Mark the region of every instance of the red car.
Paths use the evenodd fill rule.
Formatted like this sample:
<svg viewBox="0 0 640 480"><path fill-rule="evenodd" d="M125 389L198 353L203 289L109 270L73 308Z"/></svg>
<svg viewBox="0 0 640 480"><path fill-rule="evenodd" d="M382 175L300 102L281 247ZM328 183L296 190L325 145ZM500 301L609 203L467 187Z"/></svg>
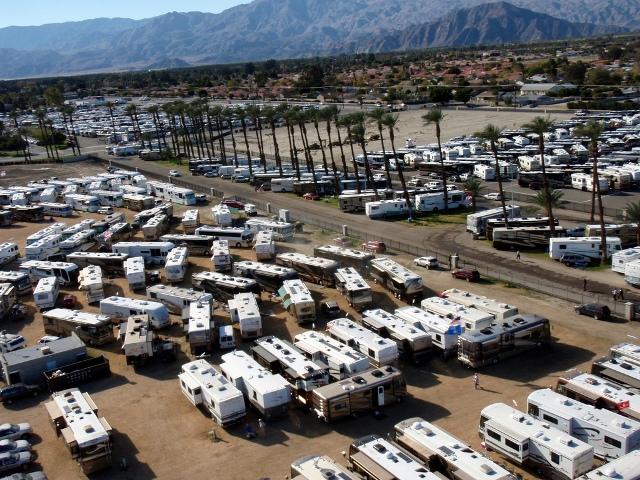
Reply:
<svg viewBox="0 0 640 480"><path fill-rule="evenodd" d="M225 199L221 201L221 204L227 205L230 208L238 209L240 210L244 209L244 203L231 199Z"/></svg>
<svg viewBox="0 0 640 480"><path fill-rule="evenodd" d="M63 298L62 303L63 308L72 309L76 306L77 301L75 296L70 294L66 294Z"/></svg>
<svg viewBox="0 0 640 480"><path fill-rule="evenodd" d="M316 201L320 200L320 196L315 193L310 192L303 194L303 198L306 200L311 200Z"/></svg>
<svg viewBox="0 0 640 480"><path fill-rule="evenodd" d="M465 269L460 269L456 270L451 273L453 278L466 280L468 282L476 282L480 280L480 275L477 270L473 269L463 268Z"/></svg>
<svg viewBox="0 0 640 480"><path fill-rule="evenodd" d="M386 252L386 246L384 242L380 241L369 241L367 242L362 244L362 249L366 251L366 252L375 253L382 253Z"/></svg>

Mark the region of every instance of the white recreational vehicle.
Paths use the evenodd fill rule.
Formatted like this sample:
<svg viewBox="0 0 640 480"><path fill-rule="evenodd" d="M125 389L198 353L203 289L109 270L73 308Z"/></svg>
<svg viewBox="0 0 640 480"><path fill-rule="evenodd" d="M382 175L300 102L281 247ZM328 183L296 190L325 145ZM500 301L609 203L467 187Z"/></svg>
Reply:
<svg viewBox="0 0 640 480"><path fill-rule="evenodd" d="M441 292L441 296L461 305L483 311L493 315L497 321L501 321L518 314L518 308L514 306L483 296L460 290L454 288Z"/></svg>
<svg viewBox="0 0 640 480"><path fill-rule="evenodd" d="M216 272L226 272L232 269L233 259L229 250L229 242L226 240L215 240L212 245L212 255L211 260L213 268Z"/></svg>
<svg viewBox="0 0 640 480"><path fill-rule="evenodd" d="M4 243L0 243L0 266L6 265L19 258L20 252L17 244L10 242L6 242Z"/></svg>
<svg viewBox="0 0 640 480"><path fill-rule="evenodd" d="M32 292L32 287L30 277L28 273L24 271L0 271L0 283L4 284L7 283L14 287L18 296L21 296Z"/></svg>
<svg viewBox="0 0 640 480"><path fill-rule="evenodd" d="M612 358L621 360L634 365L640 366L640 346L635 344L629 343L623 343L612 346L610 349L610 353Z"/></svg>
<svg viewBox="0 0 640 480"><path fill-rule="evenodd" d="M183 232L186 234L193 234L198 226L200 225L199 210L195 209L191 209L185 211L182 217L182 221L181 221Z"/></svg>
<svg viewBox="0 0 640 480"><path fill-rule="evenodd" d="M423 291L423 281L422 277L387 257L378 257L370 260L370 274L375 280L393 292L396 297L410 300L421 296Z"/></svg>
<svg viewBox="0 0 640 480"><path fill-rule="evenodd" d="M426 464L434 467L436 472L454 480L516 480L517 477L484 455L474 450L469 446L439 427L421 418L410 418L395 425L395 442Z"/></svg>
<svg viewBox="0 0 640 480"><path fill-rule="evenodd" d="M272 193L273 192L279 193L284 192L294 192L294 183L297 181L295 177L282 177L280 178L273 178L270 183Z"/></svg>
<svg viewBox="0 0 640 480"><path fill-rule="evenodd" d="M102 268L104 272L119 276L124 275L125 272L124 265L128 257L128 254L123 254L107 252L72 252L66 256L68 261L76 264L79 268L83 268L92 265L98 266Z"/></svg>
<svg viewBox="0 0 640 480"><path fill-rule="evenodd" d="M119 191L99 190L91 190L90 192L93 196L97 196L101 206L123 207L123 193Z"/></svg>
<svg viewBox="0 0 640 480"><path fill-rule="evenodd" d="M273 232L273 240L286 242L292 240L294 236L295 227L292 223L266 219L262 218L250 218L245 223L245 227L250 229L254 235L261 231L265 230Z"/></svg>
<svg viewBox="0 0 640 480"><path fill-rule="evenodd" d="M152 328L159 329L166 327L170 325L170 320L169 313L166 306L160 303L144 300L115 296L111 296L100 301L100 312L113 318L121 320L126 320L130 316L148 314L150 324Z"/></svg>
<svg viewBox="0 0 640 480"><path fill-rule="evenodd" d="M283 307L294 316L298 324L313 322L316 320L316 304L309 290L303 281L296 279L282 281L282 286L277 292L283 303Z"/></svg>
<svg viewBox="0 0 640 480"><path fill-rule="evenodd" d="M215 224L222 227L226 227L231 226L233 222L233 218L230 210L228 206L223 204L219 204L211 208L211 215L213 220Z"/></svg>
<svg viewBox="0 0 640 480"><path fill-rule="evenodd" d="M146 190L140 187L141 192L136 193L128 192L123 192L123 207L133 211L137 211L140 212L154 207L155 202L155 198L151 196L146 195Z"/></svg>
<svg viewBox="0 0 640 480"><path fill-rule="evenodd" d="M105 295L102 271L101 267L93 265L86 267L79 272L79 289L84 291L88 304L98 302L103 299Z"/></svg>
<svg viewBox="0 0 640 480"><path fill-rule="evenodd" d="M563 432L591 445L594 449L594 456L608 460L618 458L640 447L640 422L622 416L604 409L599 409L564 396L549 389L540 389L531 393L527 400L527 411L532 417L551 425Z"/></svg>
<svg viewBox="0 0 640 480"><path fill-rule="evenodd" d="M402 216L408 216L409 210L406 200L398 199L391 199L387 200L379 200L365 203L365 215L371 219L380 219L397 217Z"/></svg>
<svg viewBox="0 0 640 480"><path fill-rule="evenodd" d="M628 480L636 480L640 479L640 450L635 450L622 457L618 458L595 469L579 477L579 480L601 480L605 479Z"/></svg>
<svg viewBox="0 0 640 480"><path fill-rule="evenodd" d="M209 293L202 292L180 287L168 286L161 284L157 284L146 288L146 293L148 298L166 305L170 312L181 315L183 319L188 317L188 310L191 303L201 301L199 302L213 304L213 296Z"/></svg>
<svg viewBox="0 0 640 480"><path fill-rule="evenodd" d="M249 229L245 227L224 227L204 225L195 229L195 235L214 237L212 238L216 240L224 240L228 241L230 245L236 248L248 248L252 245L254 237L254 233Z"/></svg>
<svg viewBox="0 0 640 480"><path fill-rule="evenodd" d="M73 208L69 205L65 203L47 202L42 202L38 204L42 209L43 214L56 217L69 217L73 215Z"/></svg>
<svg viewBox="0 0 640 480"><path fill-rule="evenodd" d="M259 413L267 419L279 416L286 415L291 398L291 389L287 381L280 374L273 374L263 367L244 351L236 350L235 351L222 355L220 368L223 374L234 386L240 390L251 404L257 409Z"/></svg>
<svg viewBox="0 0 640 480"><path fill-rule="evenodd" d="M309 256L301 253L293 252L285 252L277 255L275 264L291 268L298 272L300 278L309 282L332 287L335 283L334 274L339 265L336 261L324 258Z"/></svg>
<svg viewBox="0 0 640 480"><path fill-rule="evenodd" d="M228 304L231 321L240 325L239 326L242 339L262 337L262 320L256 297L253 293L239 293L229 300Z"/></svg>
<svg viewBox="0 0 640 480"><path fill-rule="evenodd" d="M164 214L160 214L149 219L141 228L145 241L153 241L158 240L161 235L168 231L169 226L168 224L169 220L168 216Z"/></svg>
<svg viewBox="0 0 640 480"><path fill-rule="evenodd" d="M79 271L77 264L62 262L38 261L27 261L20 264L20 270L27 273L32 283L38 282L41 278L55 276L58 280L61 286L73 285L77 283Z"/></svg>
<svg viewBox="0 0 640 480"><path fill-rule="evenodd" d="M39 280L33 292L34 302L37 308L41 311L53 308L57 301L60 289L59 282L56 277L46 277Z"/></svg>
<svg viewBox="0 0 640 480"><path fill-rule="evenodd" d="M234 262L233 270L235 275L242 277L254 279L264 291L276 292L280 289L284 281L298 278L298 273L291 268L251 261Z"/></svg>
<svg viewBox="0 0 640 480"><path fill-rule="evenodd" d="M81 340L90 345L102 345L115 340L112 321L110 317L106 315L98 314L63 308L55 308L43 313L43 321L45 333L52 335L63 337L71 336L74 332Z"/></svg>
<svg viewBox="0 0 640 480"><path fill-rule="evenodd" d="M444 210L445 206L444 199L445 192L436 192L434 193L420 194L415 196L415 207L418 212L430 212L435 213ZM468 205L467 195L463 191L455 190L451 190L447 192L449 209L466 208Z"/></svg>
<svg viewBox="0 0 640 480"><path fill-rule="evenodd" d="M486 181L491 180L496 180L496 173L495 168L489 165L481 164L475 164L474 167L473 175L481 179Z"/></svg>
<svg viewBox="0 0 640 480"><path fill-rule="evenodd" d="M191 302L189 306L189 315L187 327L187 338L189 343L191 354L198 355L204 352L210 352L213 345L213 333L214 323L211 318L212 310L212 303L198 301L196 302Z"/></svg>
<svg viewBox="0 0 640 480"><path fill-rule="evenodd" d="M625 358L620 358L604 357L593 361L591 369L591 373L605 379L610 380L627 388L640 390L640 366L629 361Z"/></svg>
<svg viewBox="0 0 640 480"><path fill-rule="evenodd" d="M165 277L168 283L180 282L184 280L187 270L189 262L188 261L188 251L187 247L176 247L169 252L166 258L164 269Z"/></svg>
<svg viewBox="0 0 640 480"><path fill-rule="evenodd" d="M591 258L597 259L601 257L602 246L600 237L558 237L549 239L549 256L555 260L560 260L564 254L576 254ZM617 237L606 237L607 251L609 257L621 250L621 240Z"/></svg>
<svg viewBox="0 0 640 480"><path fill-rule="evenodd" d="M90 212L97 212L100 207L100 202L97 196L89 195L85 195L73 193L64 196L64 202L71 206L74 210L79 211Z"/></svg>
<svg viewBox="0 0 640 480"><path fill-rule="evenodd" d="M322 245L314 248L314 256L331 259L337 262L343 267L353 267L362 274L366 274L369 269L369 262L376 256L368 252L332 245Z"/></svg>
<svg viewBox="0 0 640 480"><path fill-rule="evenodd" d="M124 266L125 275L130 289L133 291L144 289L146 288L145 266L143 257L130 257L126 259Z"/></svg>
<svg viewBox="0 0 640 480"><path fill-rule="evenodd" d="M209 256L212 250L212 246L214 241L214 237L209 235L183 234L165 234L160 237L160 241L173 243L175 246L187 247L190 255L197 256Z"/></svg>
<svg viewBox="0 0 640 480"><path fill-rule="evenodd" d="M355 349L331 337L320 332L311 331L307 331L295 336L294 345L301 351L311 360L320 365L327 365L329 370L329 375L335 380L340 380L355 375L368 369L369 365L368 357Z"/></svg>
<svg viewBox="0 0 640 480"><path fill-rule="evenodd" d="M25 258L28 260L40 260L45 261L56 257L61 254L60 246L62 242L62 236L59 234L53 234L40 239L35 242L25 246Z"/></svg>
<svg viewBox="0 0 640 480"><path fill-rule="evenodd" d="M145 263L153 265L163 265L169 252L175 248L175 244L168 242L121 242L113 245L112 250L113 253L123 253L129 255L129 257L144 257Z"/></svg>
<svg viewBox="0 0 640 480"><path fill-rule="evenodd" d="M503 208L497 208L486 210L480 212L467 215L467 225L466 230L476 235L481 236L485 235L488 220L505 217L504 216ZM507 205L506 207L507 215L512 218L520 216L520 207L516 205Z"/></svg>
<svg viewBox="0 0 640 480"><path fill-rule="evenodd" d="M78 233L92 230L92 228L96 222L92 219L85 219L80 222L63 229L60 233L62 234L63 239L67 239Z"/></svg>
<svg viewBox="0 0 640 480"><path fill-rule="evenodd" d="M493 314L471 307L467 307L454 302L447 298L433 297L421 300L421 308L430 313L440 316L459 321L462 328L469 331L482 329L490 326L496 320Z"/></svg>
<svg viewBox="0 0 640 480"><path fill-rule="evenodd" d="M431 313L419 308L411 306L406 306L395 310L395 315L400 318L414 325L415 327L423 330L431 335L432 346L442 352L443 357L447 358L455 353L458 348L458 337L463 331L459 320L449 318Z"/></svg>
<svg viewBox="0 0 640 480"><path fill-rule="evenodd" d="M336 289L346 298L349 305L358 311L362 311L373 303L372 289L354 267L348 267L346 268L338 268L335 273L335 277Z"/></svg>
<svg viewBox="0 0 640 480"><path fill-rule="evenodd" d="M95 232L91 230L86 230L74 234L63 240L58 245L62 254L67 255L74 252L82 252L91 249L96 243L94 239Z"/></svg>
<svg viewBox="0 0 640 480"><path fill-rule="evenodd" d="M593 188L593 175L585 173L571 173L571 183L573 188L584 191L591 191ZM609 189L609 179L602 177L598 177L598 187L601 192L607 192Z"/></svg>
<svg viewBox="0 0 640 480"><path fill-rule="evenodd" d="M399 356L398 348L395 342L389 339L382 337L376 333L361 326L352 320L345 318L333 320L327 323L326 331L330 337L344 344L357 350L368 357L370 362L373 366L378 367L396 362Z"/></svg>
<svg viewBox="0 0 640 480"><path fill-rule="evenodd" d="M51 235L62 234L67 226L65 223L55 223L30 235L26 238L25 245L30 245L42 239Z"/></svg>
<svg viewBox="0 0 640 480"><path fill-rule="evenodd" d="M353 480L360 480L361 477L357 476L329 457L322 455L303 456L291 463L291 478L297 480L324 480L328 479Z"/></svg>
<svg viewBox="0 0 640 480"><path fill-rule="evenodd" d="M196 204L196 199L195 192L190 189L181 187L168 183L153 181L147 181L146 183L147 191L149 194L166 201L187 206Z"/></svg>
<svg viewBox="0 0 640 480"><path fill-rule="evenodd" d="M634 260L630 262L626 263L624 273L624 280L628 283L633 286L640 286L640 259Z"/></svg>
<svg viewBox="0 0 640 480"><path fill-rule="evenodd" d="M182 392L194 406L202 406L210 413L215 422L222 426L226 426L239 422L246 414L245 405L242 392L238 389L226 378L204 359L199 359L182 365L181 372L178 376Z"/></svg>
<svg viewBox="0 0 640 480"><path fill-rule="evenodd" d="M587 472L593 468L594 458L594 451L592 446L580 440L573 438L556 428L529 415L523 413L503 403L495 403L484 408L481 412L479 431L480 436L488 448L502 454L519 465L528 464L541 469L550 477L555 478L573 479Z"/></svg>
<svg viewBox="0 0 640 480"><path fill-rule="evenodd" d="M200 272L192 275L192 288L210 293L217 300L226 301L232 298L239 293L249 292L260 295L261 291L260 287L255 280L247 278L230 276L226 274L217 272Z"/></svg>
<svg viewBox="0 0 640 480"><path fill-rule="evenodd" d="M270 260L274 258L276 254L276 247L275 243L273 239L273 233L270 231L260 231L255 237L254 250L258 261L266 260Z"/></svg>

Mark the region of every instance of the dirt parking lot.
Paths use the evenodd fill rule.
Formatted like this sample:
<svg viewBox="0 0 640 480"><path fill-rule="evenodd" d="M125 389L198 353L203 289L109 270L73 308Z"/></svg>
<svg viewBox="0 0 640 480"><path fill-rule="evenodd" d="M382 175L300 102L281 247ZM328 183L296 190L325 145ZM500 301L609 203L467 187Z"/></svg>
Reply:
<svg viewBox="0 0 640 480"><path fill-rule="evenodd" d="M638 329L635 325L603 323L573 314L572 305L492 282L469 284L452 279L448 271L429 271L416 268L423 276L428 295L453 287L463 288L519 306L521 311L540 314L550 319L555 342L552 350L532 352L479 371L481 390L474 390L471 370L460 367L455 360L444 361L438 358L421 367L399 364L406 376L410 396L404 403L387 408L379 419L369 415L330 425L319 422L312 414L297 408L290 408L289 418L268 422L265 437L247 441L243 436L242 425L226 430L215 428L218 441L211 441L212 420L191 405L181 393L177 379L180 365L189 360L178 317L172 318L176 325L165 333L182 343L182 351L177 362L170 364L152 364L136 370L126 365L118 342L90 351L94 355L103 354L109 358L113 375L109 378L88 384L83 390L89 391L100 410L115 430L112 469L93 475L94 479L211 479L282 479L289 474L289 462L303 455L326 454L340 460L352 439L372 433L384 435L392 431L394 424L407 417L420 416L448 430L477 449L481 449L477 429L480 410L489 403L504 402L525 408L527 395L534 389L551 386L563 371L573 367L588 369L592 358L605 354L612 343L624 341ZM0 408L1 422L31 422L35 433L37 461L51 480L85 478L66 450L61 439L56 438L43 405L47 397L43 396ZM282 308L263 293L264 333L290 339L302 330ZM30 314L25 322L5 322L1 329L23 334L31 346L44 334L41 314L34 312L32 298L24 298ZM305 231L297 235L294 242L278 245L279 251L292 250L311 253L314 245L331 242L335 234L305 227ZM41 224L19 224L0 230L0 241L16 241L23 249L25 237L45 226ZM352 318L360 318L334 289L310 285L316 299L333 298ZM373 285L375 305L390 309L403 303L395 299L378 285ZM106 293L141 297L129 291L123 278L113 278ZM210 259L202 257L190 257L190 271L210 270ZM75 167L48 170L39 175L77 176ZM9 170L10 183L24 183L24 173ZM214 318L221 324L229 321L227 312L219 307ZM254 258L251 249L234 249L232 253L243 258ZM208 223L210 216L208 207L202 207L201 219ZM410 266L412 259L397 254L398 261ZM93 214L64 220L71 225ZM129 468L122 472L117 465L124 457ZM509 464L509 468L523 473L526 478L535 478L535 473L518 471ZM218 365L220 353L216 350L210 360ZM248 420L256 425L258 417L252 411ZM96 170L90 166L82 166L82 173ZM324 319L316 323L316 329L324 329ZM97 312L96 306L84 306L84 310ZM179 215L183 208L176 206L174 214ZM243 343L238 348L248 349L251 344ZM502 458L490 455L501 463L506 463ZM82 299L81 292L69 292Z"/></svg>

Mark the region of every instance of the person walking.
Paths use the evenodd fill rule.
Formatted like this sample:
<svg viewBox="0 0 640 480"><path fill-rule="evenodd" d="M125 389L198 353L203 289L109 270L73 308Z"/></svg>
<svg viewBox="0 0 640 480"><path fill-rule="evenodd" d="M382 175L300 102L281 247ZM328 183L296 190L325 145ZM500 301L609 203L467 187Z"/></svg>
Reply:
<svg viewBox="0 0 640 480"><path fill-rule="evenodd" d="M476 390L480 388L479 381L479 375L476 373L475 373L473 378L474 380L474 389Z"/></svg>
<svg viewBox="0 0 640 480"><path fill-rule="evenodd" d="M613 288L612 291L612 295L614 302L618 300L618 290L617 288Z"/></svg>
<svg viewBox="0 0 640 480"><path fill-rule="evenodd" d="M520 261L521 257L521 255L519 251L519 249L516 253L516 261Z"/></svg>
<svg viewBox="0 0 640 480"><path fill-rule="evenodd" d="M620 300L624 300L624 295L623 290L624 289L620 288L618 290L618 299Z"/></svg>
<svg viewBox="0 0 640 480"><path fill-rule="evenodd" d="M587 291L587 280L585 277L583 280L583 291Z"/></svg>
<svg viewBox="0 0 640 480"><path fill-rule="evenodd" d="M261 418L259 418L258 423L258 428L259 434L261 438L265 438L266 434L266 425L265 421Z"/></svg>

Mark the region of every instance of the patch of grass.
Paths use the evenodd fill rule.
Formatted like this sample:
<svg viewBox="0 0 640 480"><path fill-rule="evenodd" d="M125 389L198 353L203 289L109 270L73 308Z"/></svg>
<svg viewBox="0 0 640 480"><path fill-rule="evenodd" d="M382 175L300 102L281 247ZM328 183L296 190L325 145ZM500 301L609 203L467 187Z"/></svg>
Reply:
<svg viewBox="0 0 640 480"><path fill-rule="evenodd" d="M406 219L398 220L401 222L409 225L418 226L443 225L457 225L466 224L467 211L463 212L458 212L447 214L432 214L420 216L415 218L410 222Z"/></svg>
<svg viewBox="0 0 640 480"><path fill-rule="evenodd" d="M595 265L586 267L582 270L592 272L606 271L611 269L611 262L609 261L602 264Z"/></svg>
<svg viewBox="0 0 640 480"><path fill-rule="evenodd" d="M188 160L186 163L183 159L182 164L181 164L179 159L175 158L171 158L173 159L158 160L153 163L169 167L173 167L177 170L188 171Z"/></svg>
<svg viewBox="0 0 640 480"><path fill-rule="evenodd" d="M337 197L325 197L320 200L324 203L335 208L339 208L339 201Z"/></svg>

